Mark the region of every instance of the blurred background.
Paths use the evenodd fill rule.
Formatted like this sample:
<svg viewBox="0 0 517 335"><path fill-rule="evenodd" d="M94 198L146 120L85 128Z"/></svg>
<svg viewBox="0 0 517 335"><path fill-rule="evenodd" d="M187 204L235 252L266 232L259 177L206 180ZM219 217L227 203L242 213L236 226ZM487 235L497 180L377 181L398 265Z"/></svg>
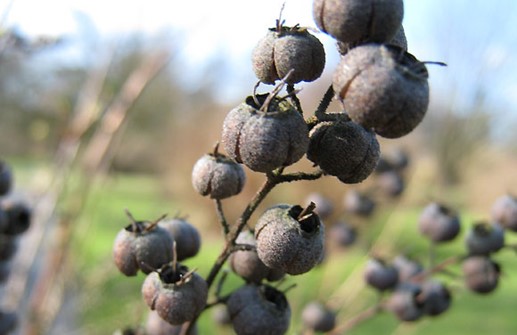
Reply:
<svg viewBox="0 0 517 335"><path fill-rule="evenodd" d="M279 16L284 0L244 1L233 0L188 2L182 1L1 0L0 5L0 158L12 165L16 185L10 197L26 199L34 209L33 227L21 238L11 275L2 289L2 308L18 311L21 321L18 334L112 334L115 330L145 322L147 312L139 292L143 276L126 278L112 265L111 250L114 237L128 222L123 210L128 207L136 218L153 220L164 213L185 215L200 230L203 240L202 252L186 264L206 275L222 244L212 202L194 192L189 178L193 164L219 140L224 115L251 94L256 81L251 66L251 50ZM316 182L303 182L278 187L258 210L278 202L301 203L311 192L319 192L332 201L336 210L330 220L348 219L362 231L360 246L329 256L328 262L309 274L288 280L299 285L287 294L292 299L294 319L291 334L299 334L299 312L308 299L333 297L342 303L339 315L344 321L372 303L373 292L351 296L361 284L361 267L372 247L389 258L404 250L425 261L427 244L417 233L416 223L419 212L429 201L443 201L461 213L465 229L477 220L488 220L492 203L502 194L517 193L517 33L517 3L511 0L483 1L405 0L404 25L410 52L423 61L444 61L448 67L429 65L431 101L425 120L410 135L394 140L379 139L382 153L406 152L409 158L403 195L382 200L373 217L357 218L343 210L343 198L351 189L370 190L372 179L360 185L343 185L330 176ZM433 334L484 333L516 334L517 322L511 313L517 305L512 297L517 290L515 254L505 250L500 257L504 272L501 287L493 294L482 298L453 285L458 294L450 312L436 319L401 325L391 315L381 315L349 333L368 334L381 329L387 334ZM306 116L313 112L331 82L332 72L340 57L330 36L317 32L326 49L327 61L324 73L316 82L297 85ZM311 0L286 1L282 16L287 25L314 27ZM226 216L233 223L264 178L247 170L248 181L242 194L227 201ZM210 312L200 322L200 334L230 334L228 327L210 328ZM462 239L437 251L440 256L462 252ZM316 284L325 286L311 298L302 287ZM311 165L301 161L293 169L309 170ZM239 284L238 278L229 279L229 286Z"/></svg>

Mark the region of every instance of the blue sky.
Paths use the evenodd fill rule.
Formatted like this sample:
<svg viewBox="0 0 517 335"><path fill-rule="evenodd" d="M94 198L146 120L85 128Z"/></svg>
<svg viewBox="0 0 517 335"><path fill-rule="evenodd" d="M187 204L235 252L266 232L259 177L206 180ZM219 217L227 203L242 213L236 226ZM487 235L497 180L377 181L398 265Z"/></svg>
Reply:
<svg viewBox="0 0 517 335"><path fill-rule="evenodd" d="M28 35L64 35L73 40L85 37L85 17L88 22L87 35L103 39L123 38L135 31L151 35L155 35L167 31L173 34L164 36L179 36L182 67L193 85L204 76L204 65L215 57L224 57L231 66L226 67L225 85L220 95L223 99L235 100L237 96L249 93L250 86L243 87L242 83L254 81L250 63L251 51L255 44L265 33L267 28L273 26L284 0L243 1L239 0L199 1L123 0L0 0L0 17L4 26L14 26ZM461 110L472 102L472 97L479 89L483 89L489 103L515 118L517 114L517 9L517 0L405 0L404 26L409 43L409 51L422 60L441 61L448 63L448 68L430 67L430 81L433 94L440 97L448 95L456 109ZM286 0L283 15L287 25L314 26L311 0ZM328 61L327 68L330 72L338 57L331 38L324 34L317 34L327 47Z"/></svg>

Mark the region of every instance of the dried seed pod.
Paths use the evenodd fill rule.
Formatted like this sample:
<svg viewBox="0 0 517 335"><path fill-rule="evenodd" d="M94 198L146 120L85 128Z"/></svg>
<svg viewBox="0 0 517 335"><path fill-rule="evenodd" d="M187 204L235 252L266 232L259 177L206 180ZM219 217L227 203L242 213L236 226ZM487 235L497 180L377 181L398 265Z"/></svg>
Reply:
<svg viewBox="0 0 517 335"><path fill-rule="evenodd" d="M434 242L445 242L450 241L457 237L460 231L460 220L458 215L451 209L442 204L434 202L426 206L422 212L418 222L420 233L422 234Z"/></svg>
<svg viewBox="0 0 517 335"><path fill-rule="evenodd" d="M378 135L388 138L396 138L404 136L413 130L423 119L427 110L429 99L428 73L425 65L417 60L414 56L395 46L367 44L354 48L342 57L333 75L333 87L338 98L342 101L344 108L352 120L367 128L373 128Z"/></svg>
<svg viewBox="0 0 517 335"><path fill-rule="evenodd" d="M151 310L156 310L159 316L170 324L175 325L180 325L188 321L191 321L200 314L206 304L208 293L206 281L195 272L189 272L185 266L178 266L166 264L159 271L150 273L146 278L142 287L142 293L144 300Z"/></svg>
<svg viewBox="0 0 517 335"><path fill-rule="evenodd" d="M281 335L286 333L289 327L291 312L289 304L284 294L271 286L263 285L257 286L252 284L248 284L238 289L231 294L227 302L228 311L235 331L237 335L254 335L258 334L265 335Z"/></svg>
<svg viewBox="0 0 517 335"><path fill-rule="evenodd" d="M167 231L170 235L172 239L176 244L175 248L176 250L176 257L177 261L182 261L188 258L193 257L199 252L201 245L201 237L199 231L193 225L183 218L176 217L176 218L161 220L158 225Z"/></svg>
<svg viewBox="0 0 517 335"><path fill-rule="evenodd" d="M225 156L217 152L217 146L213 153L204 155L195 163L192 173L192 183L195 190L203 196L209 195L211 199L223 199L240 193L244 186L246 177L242 166Z"/></svg>
<svg viewBox="0 0 517 335"><path fill-rule="evenodd" d="M378 290L383 291L387 290L392 289L397 285L398 281L398 271L394 266L386 264L383 260L373 258L368 260L364 272L364 278L367 284L373 287Z"/></svg>
<svg viewBox="0 0 517 335"><path fill-rule="evenodd" d="M470 255L487 255L498 251L504 247L504 229L497 223L490 224L486 222L478 222L469 230L465 238L465 242Z"/></svg>
<svg viewBox="0 0 517 335"><path fill-rule="evenodd" d="M346 211L360 216L367 217L371 215L374 211L376 205L373 199L366 194L361 193L356 190L350 190L345 194L344 201L344 206Z"/></svg>
<svg viewBox="0 0 517 335"><path fill-rule="evenodd" d="M509 194L506 194L496 199L492 206L491 211L491 216L494 221L498 223L503 227L512 231L517 232L517 198Z"/></svg>
<svg viewBox="0 0 517 335"><path fill-rule="evenodd" d="M0 160L0 196L3 196L9 193L12 188L13 182L13 177L11 168L7 163L2 160Z"/></svg>
<svg viewBox="0 0 517 335"><path fill-rule="evenodd" d="M492 292L498 286L501 270L499 264L493 261L488 256L471 256L463 261L462 266L465 284L467 288L476 293L485 294Z"/></svg>
<svg viewBox="0 0 517 335"><path fill-rule="evenodd" d="M379 144L374 133L353 122L347 122L340 121L336 122L321 122L311 130L309 146L306 157L317 165L328 174L338 177L339 180L345 183L358 183L364 180L374 171L380 156Z"/></svg>
<svg viewBox="0 0 517 335"><path fill-rule="evenodd" d="M255 230L255 235L257 243L257 252L259 257L265 265L273 269L281 270L292 275L297 275L307 272L319 263L322 257L324 250L324 227L316 213L313 212L311 206L304 210L302 207L282 204L270 208L264 212L258 220Z"/></svg>
<svg viewBox="0 0 517 335"><path fill-rule="evenodd" d="M347 43L357 43L365 41L383 43L390 41L395 35L401 25L404 13L403 0L315 0L313 3L313 16L317 26L322 31L327 33L339 41Z"/></svg>
<svg viewBox="0 0 517 335"><path fill-rule="evenodd" d="M132 222L118 233L115 239L113 250L114 261L118 269L127 276L135 276L139 270L147 274L163 265L172 261L173 257L173 241L168 232L164 229L158 226L156 222L138 221L134 220L130 214L129 215Z"/></svg>
<svg viewBox="0 0 517 335"><path fill-rule="evenodd" d="M309 33L305 28L280 26L275 28L271 28L267 35L259 41L252 53L252 63L254 72L260 81L267 84L274 84L275 81L284 78L292 69L292 72L286 81L286 83L293 84L303 81L309 82L315 80L320 77L325 65L325 53L323 45L318 38Z"/></svg>
<svg viewBox="0 0 517 335"><path fill-rule="evenodd" d="M403 26L401 24L400 28L392 39L385 43L386 44L393 45L400 48L405 51L408 51L408 45L407 40ZM337 41L337 47L338 51L341 55L345 55L349 50L360 45L366 44L370 43L364 41L356 43L346 43Z"/></svg>
<svg viewBox="0 0 517 335"><path fill-rule="evenodd" d="M258 256L256 249L251 250L240 250L232 253L229 259L229 263L232 270L237 274L248 282L259 283L264 279L268 278L268 277L273 270L268 267L262 262ZM248 231L242 231L236 239L236 244L245 244L253 246L256 246L256 241L254 235ZM279 279L284 276L282 275Z"/></svg>
<svg viewBox="0 0 517 335"><path fill-rule="evenodd" d="M386 309L391 312L401 321L410 322L418 320L422 317L424 312L422 304L418 301L417 297L421 292L420 287L414 284L409 283L405 283L396 287L396 290L394 290L388 299L385 305Z"/></svg>
<svg viewBox="0 0 517 335"><path fill-rule="evenodd" d="M328 332L335 328L336 322L336 314L331 310L319 302L314 301L307 304L302 311L302 320L305 326L313 331L318 332Z"/></svg>
<svg viewBox="0 0 517 335"><path fill-rule="evenodd" d="M436 316L441 314L445 312L450 307L451 301L451 296L450 292L446 286L440 282L433 280L426 280L421 286L422 291L419 295L418 299L421 301L424 313L430 316Z"/></svg>
<svg viewBox="0 0 517 335"><path fill-rule="evenodd" d="M147 319L145 326L145 334L154 335L180 335L183 325L172 325L160 317L156 311L149 311ZM198 335L197 325L193 326L187 334L188 335Z"/></svg>
<svg viewBox="0 0 517 335"><path fill-rule="evenodd" d="M404 255L400 255L395 257L392 263L395 268L397 269L398 273L398 278L399 282L406 282L411 280L411 278L420 273L424 270L423 266L415 260L411 259Z"/></svg>
<svg viewBox="0 0 517 335"><path fill-rule="evenodd" d="M257 101L252 97L248 97L245 102L229 112L223 123L222 143L229 156L238 163L242 163L254 171L261 172L268 172L283 166L288 166L298 161L306 153L309 141L307 124L299 112L288 102L275 97L266 105L266 95L259 95L255 97Z"/></svg>

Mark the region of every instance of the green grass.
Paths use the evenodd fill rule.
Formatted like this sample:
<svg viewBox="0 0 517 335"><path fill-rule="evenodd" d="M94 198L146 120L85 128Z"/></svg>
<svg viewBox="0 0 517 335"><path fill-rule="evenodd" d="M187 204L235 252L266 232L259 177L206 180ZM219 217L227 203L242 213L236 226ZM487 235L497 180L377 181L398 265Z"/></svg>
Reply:
<svg viewBox="0 0 517 335"><path fill-rule="evenodd" d="M159 182L153 178L138 176L116 176L94 186L83 215L77 224L72 253L76 272L76 284L81 312L79 328L86 334L111 334L116 329L145 322L147 309L140 295L140 289L144 278L143 274L128 278L119 273L112 262L111 250L114 237L128 222L123 210L128 207L137 219L154 219L165 213L173 213L177 211L175 199L166 199L160 191ZM300 316L301 310L308 301L315 299L328 303L339 309L338 318L342 323L372 305L378 297L373 290L364 286L362 279L362 268L372 245L375 253L390 258L400 251L406 252L427 264L429 244L417 233L417 220L421 208L380 208L372 222L364 222L361 228L361 238L356 246L348 250L328 251L324 263L305 275L287 278L278 288L285 289L294 284L298 285L286 293L292 309L292 320L289 334L300 334L301 327ZM443 315L432 319L426 318L418 322L400 324L391 314L383 313L359 325L347 334L412 334L425 335L488 334L515 334L517 330L517 319L513 315L516 304L517 279L516 254L507 249L497 254L495 259L502 264L503 274L499 288L492 294L482 296L466 291L462 285L461 278L438 277L448 282L454 293L451 309ZM211 231L201 231L204 240L200 254L185 263L191 268L196 268L205 277L223 244L213 236L220 230L215 226ZM230 328L214 325L211 311L206 311L199 320L199 333L220 335L233 333ZM455 242L436 247L436 263L451 255L464 253L462 236ZM224 287L225 294L242 284L242 280L230 272ZM462 235L473 220L473 216L466 213L462 217L464 225ZM22 181L30 175L30 169L22 163ZM452 266L452 273L460 274L459 266ZM509 242L515 242L515 236L509 236Z"/></svg>

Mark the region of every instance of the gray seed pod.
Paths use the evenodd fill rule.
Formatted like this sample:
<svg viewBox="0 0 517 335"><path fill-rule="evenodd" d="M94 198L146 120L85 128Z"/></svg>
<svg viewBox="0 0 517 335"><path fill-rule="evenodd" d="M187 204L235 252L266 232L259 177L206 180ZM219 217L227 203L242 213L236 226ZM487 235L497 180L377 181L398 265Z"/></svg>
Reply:
<svg viewBox="0 0 517 335"><path fill-rule="evenodd" d="M432 316L436 316L441 314L450 308L451 300L451 296L450 292L446 286L440 282L433 280L428 280L423 283L421 287L422 291L418 299L423 302L423 309L425 314Z"/></svg>
<svg viewBox="0 0 517 335"><path fill-rule="evenodd" d="M335 313L319 302L314 301L307 304L302 311L302 320L305 326L314 331L319 332L328 332L332 330L336 324L336 317Z"/></svg>
<svg viewBox="0 0 517 335"><path fill-rule="evenodd" d="M360 193L359 191L351 189L345 194L343 203L346 211L359 216L366 217L372 215L375 209L376 204L372 198L366 194Z"/></svg>
<svg viewBox="0 0 517 335"><path fill-rule="evenodd" d="M517 232L517 198L509 194L506 194L496 199L492 206L491 211L491 216L494 221L498 223L505 228L515 232Z"/></svg>
<svg viewBox="0 0 517 335"><path fill-rule="evenodd" d="M229 263L232 270L237 274L248 282L259 283L270 275L273 270L266 266L259 258L256 250L240 250L232 253L229 259ZM256 241L254 235L248 231L242 231L236 239L236 243L241 244L245 244L253 246L256 246ZM279 276L279 279L284 276Z"/></svg>
<svg viewBox="0 0 517 335"><path fill-rule="evenodd" d="M390 197L397 197L401 195L405 188L405 184L404 180L402 176L398 171L393 170L385 172L377 174L376 183L380 190L386 195Z"/></svg>
<svg viewBox="0 0 517 335"><path fill-rule="evenodd" d="M156 311L149 311L147 319L145 326L145 330L146 334L153 335L180 335L183 325L172 325L167 322L160 317ZM186 335L197 335L198 333L197 328L196 324Z"/></svg>
<svg viewBox="0 0 517 335"><path fill-rule="evenodd" d="M383 43L390 41L395 35L401 25L404 13L403 0L315 0L313 3L313 17L319 29L327 33L339 41L347 43L356 43L364 41Z"/></svg>
<svg viewBox="0 0 517 335"><path fill-rule="evenodd" d="M364 272L364 278L366 283L371 286L378 290L383 291L394 288L398 282L398 271L394 266L386 264L385 262L379 259L371 258L367 263Z"/></svg>
<svg viewBox="0 0 517 335"><path fill-rule="evenodd" d="M320 168L328 174L338 177L339 180L345 183L358 183L364 180L374 171L380 156L380 151L379 144L374 133L365 129L357 123L337 121L339 122L321 122L312 129L310 133L310 138L309 147L307 151L307 158L311 161L320 166Z"/></svg>
<svg viewBox="0 0 517 335"><path fill-rule="evenodd" d="M488 256L471 256L463 261L462 268L465 284L467 288L476 293L485 294L492 292L497 288L501 271L499 264L493 261Z"/></svg>
<svg viewBox="0 0 517 335"><path fill-rule="evenodd" d="M188 273L187 267L181 266L175 271L172 266L166 266L160 268L160 273L156 272L150 273L146 278L142 287L142 294L145 302L151 310L156 310L160 317L172 325L179 325L192 320L200 314L206 305L208 290L205 280L196 273Z"/></svg>
<svg viewBox="0 0 517 335"><path fill-rule="evenodd" d="M258 106L252 97L248 97L245 102L229 112L223 123L222 143L229 156L238 163L242 163L254 171L261 172L268 172L283 166L288 166L298 161L306 153L309 141L308 134L308 128L301 114L288 102L274 98L267 109L264 105L266 95L257 96L259 104Z"/></svg>
<svg viewBox="0 0 517 335"><path fill-rule="evenodd" d="M418 224L420 233L434 242L445 242L450 241L457 237L460 231L460 220L458 215L451 209L441 204L436 203L432 203L425 207L420 216Z"/></svg>
<svg viewBox="0 0 517 335"><path fill-rule="evenodd" d="M404 255L399 255L393 260L392 265L397 269L398 273L398 278L399 282L406 282L411 280L411 278L420 273L424 270L423 266L415 260L411 259Z"/></svg>
<svg viewBox="0 0 517 335"><path fill-rule="evenodd" d="M272 287L264 285L258 286L252 284L248 284L238 289L231 294L227 302L228 311L235 331L237 335L281 335L286 333L289 327L291 312L289 304L283 293Z"/></svg>
<svg viewBox="0 0 517 335"><path fill-rule="evenodd" d="M334 223L329 230L328 236L330 241L334 244L340 247L347 247L353 244L357 237L357 233L355 228L349 224L343 221L339 221Z"/></svg>
<svg viewBox="0 0 517 335"><path fill-rule="evenodd" d="M208 196L213 199L223 199L240 193L244 186L246 177L243 169L241 165L221 154L216 153L203 155L194 165L192 173L192 183L195 190L200 194L204 196Z"/></svg>
<svg viewBox="0 0 517 335"><path fill-rule="evenodd" d="M394 46L369 44L354 48L342 58L333 75L333 87L337 97L342 101L344 108L352 120L367 128L373 128L376 133L387 138L396 138L404 136L413 130L423 119L427 110L429 99L428 73L424 64L420 62L412 55Z"/></svg>
<svg viewBox="0 0 517 335"><path fill-rule="evenodd" d="M180 218L173 218L160 221L159 226L166 230L170 235L172 239L176 242L176 256L178 261L182 261L188 258L193 257L199 252L201 244L201 236L197 229L190 223L184 219Z"/></svg>
<svg viewBox="0 0 517 335"><path fill-rule="evenodd" d="M255 228L255 235L257 243L257 252L259 257L265 265L273 269L281 270L292 275L297 275L307 272L318 264L323 255L324 249L324 226L320 221L318 216L310 210L304 213L302 207L283 204L267 209L260 217Z"/></svg>
<svg viewBox="0 0 517 335"><path fill-rule="evenodd" d="M400 284L392 293L385 304L386 309L391 312L401 321L410 322L418 320L423 316L424 312L422 304L418 302L417 297L421 292L421 290L419 286L409 283Z"/></svg>
<svg viewBox="0 0 517 335"><path fill-rule="evenodd" d="M478 222L466 233L465 241L469 254L474 255L488 255L501 250L504 246L505 235L502 227L497 223L490 224L485 222Z"/></svg>
<svg viewBox="0 0 517 335"><path fill-rule="evenodd" d="M408 51L408 45L407 40L403 26L401 24L400 28L395 35L391 40L384 44L388 44L393 45L400 48L405 51ZM369 42L350 43L346 43L338 41L337 46L338 51L341 55L345 55L349 50L360 45L367 44Z"/></svg>
<svg viewBox="0 0 517 335"><path fill-rule="evenodd" d="M276 28L271 28L267 35L262 39L259 42L252 52L252 63L254 72L260 81L267 84L274 84L275 81L283 78L287 75L289 71L294 70L285 82L292 84L304 81L308 82L313 81L320 77L325 65L325 53L323 45L319 40L305 29L297 27L280 27Z"/></svg>
<svg viewBox="0 0 517 335"><path fill-rule="evenodd" d="M173 241L168 232L160 227L147 222L135 221L120 231L116 236L113 248L113 256L115 264L120 271L127 276L135 276L139 270L147 274L163 265L172 261L173 255Z"/></svg>

